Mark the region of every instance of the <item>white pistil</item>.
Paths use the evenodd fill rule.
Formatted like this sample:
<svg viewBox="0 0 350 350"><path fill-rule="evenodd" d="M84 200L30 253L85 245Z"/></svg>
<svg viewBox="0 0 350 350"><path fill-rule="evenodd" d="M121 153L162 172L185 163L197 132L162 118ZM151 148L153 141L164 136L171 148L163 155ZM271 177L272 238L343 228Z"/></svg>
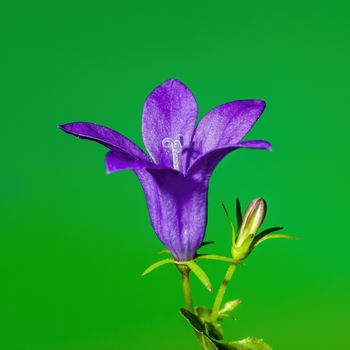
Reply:
<svg viewBox="0 0 350 350"><path fill-rule="evenodd" d="M179 154L181 153L182 149L182 145L180 140L180 136L179 135L176 139L168 138L170 137L165 138L162 140L162 144L164 148L171 148L173 164L173 167L174 169L179 171Z"/></svg>

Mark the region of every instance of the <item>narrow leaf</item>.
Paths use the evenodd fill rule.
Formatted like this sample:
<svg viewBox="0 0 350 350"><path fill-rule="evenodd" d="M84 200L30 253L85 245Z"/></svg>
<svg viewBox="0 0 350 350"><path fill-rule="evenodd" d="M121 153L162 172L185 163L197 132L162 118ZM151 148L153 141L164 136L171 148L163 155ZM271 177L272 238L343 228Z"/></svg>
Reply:
<svg viewBox="0 0 350 350"><path fill-rule="evenodd" d="M197 332L202 333L205 331L204 325L203 325L198 317L188 310L184 308L180 308L180 313L190 324Z"/></svg>
<svg viewBox="0 0 350 350"><path fill-rule="evenodd" d="M189 261L185 263L198 278L211 293L212 289L210 281L204 270L201 269L200 266L193 261Z"/></svg>
<svg viewBox="0 0 350 350"><path fill-rule="evenodd" d="M217 340L208 334L208 330L205 327L201 321L198 316L187 310L181 307L180 313L189 323L194 330L198 333L204 335L207 339L208 343L210 344L211 348L219 350L272 350L270 346L265 343L262 339L254 338L248 338L238 341L227 343Z"/></svg>
<svg viewBox="0 0 350 350"><path fill-rule="evenodd" d="M153 264L145 270L142 274L142 276L144 276L151 272L155 269L166 264L173 263L174 263L174 260L170 258L168 258L159 261Z"/></svg>
<svg viewBox="0 0 350 350"><path fill-rule="evenodd" d="M217 340L223 340L224 335L223 332L221 324L218 322L214 323L214 324L210 322L205 322L204 325L205 325L206 333L211 338Z"/></svg>
<svg viewBox="0 0 350 350"><path fill-rule="evenodd" d="M242 218L242 214L240 201L237 197L236 202L236 213L237 223L238 229L237 227L238 231L241 227L243 219Z"/></svg>
<svg viewBox="0 0 350 350"><path fill-rule="evenodd" d="M230 263L232 263L235 261L231 258L227 257L218 255L208 254L202 254L204 255L199 255L195 258L198 260L200 259L209 260L213 260L222 261Z"/></svg>
<svg viewBox="0 0 350 350"><path fill-rule="evenodd" d="M169 250L168 249L164 249L160 251L156 254L162 255L160 254L171 254Z"/></svg>
<svg viewBox="0 0 350 350"><path fill-rule="evenodd" d="M219 314L219 318L218 319L220 320L224 318L230 319L235 321L236 319L236 318L229 314L225 313L221 314Z"/></svg>
<svg viewBox="0 0 350 350"><path fill-rule="evenodd" d="M256 245L254 244L260 240L260 239L273 232L275 232L283 229L283 227L275 227L271 228L264 230L255 237L253 242L253 246Z"/></svg>
<svg viewBox="0 0 350 350"><path fill-rule="evenodd" d="M205 241L207 242L202 242L199 248L201 248L205 246L210 245L216 243L213 241Z"/></svg>
<svg viewBox="0 0 350 350"><path fill-rule="evenodd" d="M241 300L240 299L236 299L225 303L224 307L219 311L219 314L224 314L224 313L233 311L241 302Z"/></svg>
<svg viewBox="0 0 350 350"><path fill-rule="evenodd" d="M231 229L232 237L232 241L234 244L236 237L234 225L225 206L223 203L222 206L225 212L227 218L229 222Z"/></svg>
<svg viewBox="0 0 350 350"><path fill-rule="evenodd" d="M203 341L205 345L205 348L209 350L218 350L218 348L211 339L211 338L207 333L207 331L198 316L187 310L188 309L181 308L180 310L180 314L187 320L196 333L202 335L203 337Z"/></svg>
<svg viewBox="0 0 350 350"><path fill-rule="evenodd" d="M267 235L266 235L257 240L254 244L254 248L255 247L260 244L264 241L271 239L283 238L284 239L291 239L295 240L299 238L297 236L293 236L282 234L269 234Z"/></svg>

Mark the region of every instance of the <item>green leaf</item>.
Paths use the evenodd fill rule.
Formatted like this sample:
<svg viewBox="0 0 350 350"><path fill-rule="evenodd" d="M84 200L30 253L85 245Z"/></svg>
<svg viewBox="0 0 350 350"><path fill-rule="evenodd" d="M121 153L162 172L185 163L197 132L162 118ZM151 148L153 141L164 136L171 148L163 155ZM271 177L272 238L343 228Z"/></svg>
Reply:
<svg viewBox="0 0 350 350"><path fill-rule="evenodd" d="M199 248L201 248L205 246L210 245L216 243L213 241L205 241L207 242L203 242L201 243Z"/></svg>
<svg viewBox="0 0 350 350"><path fill-rule="evenodd" d="M239 341L228 343L229 348L227 349L236 350L272 350L272 348L261 339L257 338L252 338L250 337Z"/></svg>
<svg viewBox="0 0 350 350"><path fill-rule="evenodd" d="M234 245L236 237L234 224L233 223L226 208L224 204L222 204L224 210L229 223L231 228L232 238L232 242Z"/></svg>
<svg viewBox="0 0 350 350"><path fill-rule="evenodd" d="M232 264L235 261L231 258L227 257L218 255L208 254L199 254L196 258L196 260L203 259L210 260L214 260L228 262Z"/></svg>
<svg viewBox="0 0 350 350"><path fill-rule="evenodd" d="M254 238L253 245L262 238L269 234L283 229L283 227L274 227L264 230L260 233Z"/></svg>
<svg viewBox="0 0 350 350"><path fill-rule="evenodd" d="M261 339L255 338L251 338L251 337L238 341L227 343L217 340L216 340L208 334L207 327L204 327L199 317L195 315L189 311L181 307L180 313L189 323L194 330L199 333L205 336L212 349L217 350L272 350L272 348Z"/></svg>
<svg viewBox="0 0 350 350"><path fill-rule="evenodd" d="M219 321L225 318L235 321L236 319L236 318L229 314L225 313L220 313L218 319Z"/></svg>
<svg viewBox="0 0 350 350"><path fill-rule="evenodd" d="M255 247L260 244L264 241L271 239L283 238L284 239L291 239L295 240L299 238L295 236L293 236L282 234L269 234L262 237L259 238L261 239L258 239L253 243Z"/></svg>
<svg viewBox="0 0 350 350"><path fill-rule="evenodd" d="M225 314L225 313L233 311L241 302L241 300L240 299L236 299L225 303L224 307L219 311L219 315L221 314Z"/></svg>
<svg viewBox="0 0 350 350"><path fill-rule="evenodd" d="M210 308L202 306L196 306L195 309L195 315L200 319L202 323L210 321L211 315L212 310Z"/></svg>
<svg viewBox="0 0 350 350"><path fill-rule="evenodd" d="M157 253L157 254L161 255L162 254L171 254L171 253L168 249L164 249L162 250Z"/></svg>
<svg viewBox="0 0 350 350"><path fill-rule="evenodd" d="M198 316L195 315L189 311L183 308L180 309L180 314L188 321L191 326L195 331L197 333L203 336L203 340L206 344L206 348L209 350L218 350L217 346L214 343L211 339L211 337L206 334L206 330L204 326Z"/></svg>
<svg viewBox="0 0 350 350"><path fill-rule="evenodd" d="M201 269L198 264L196 264L193 260L191 261L187 261L186 264L191 270L198 278L211 293L212 289L210 281L204 270Z"/></svg>
<svg viewBox="0 0 350 350"><path fill-rule="evenodd" d="M255 338L249 338L251 337L238 341L227 343L216 341L212 339L210 341L214 343L218 350L272 350L272 348L261 339Z"/></svg>
<svg viewBox="0 0 350 350"><path fill-rule="evenodd" d="M159 261L153 264L145 270L142 274L142 276L144 276L151 272L155 269L166 264L173 263L174 263L174 260L172 258L168 258Z"/></svg>
<svg viewBox="0 0 350 350"><path fill-rule="evenodd" d="M209 339L222 340L224 336L222 328L219 322L214 324L210 322L206 322L205 324L206 334L211 338Z"/></svg>
<svg viewBox="0 0 350 350"><path fill-rule="evenodd" d="M237 229L238 231L241 227L243 219L242 216L241 205L239 200L237 197L236 202L236 211L237 225Z"/></svg>
<svg viewBox="0 0 350 350"><path fill-rule="evenodd" d="M205 328L203 324L201 322L198 316L195 315L191 312L184 308L181 308L180 310L180 314L185 318L196 331L202 334L205 332Z"/></svg>

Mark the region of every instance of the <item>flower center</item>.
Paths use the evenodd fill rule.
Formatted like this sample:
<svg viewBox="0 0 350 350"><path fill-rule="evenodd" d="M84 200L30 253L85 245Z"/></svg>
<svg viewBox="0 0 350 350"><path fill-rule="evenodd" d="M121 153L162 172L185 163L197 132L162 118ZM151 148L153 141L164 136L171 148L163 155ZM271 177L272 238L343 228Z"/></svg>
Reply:
<svg viewBox="0 0 350 350"><path fill-rule="evenodd" d="M179 171L179 154L181 153L182 149L182 137L183 136L179 135L174 139L173 139L169 137L163 139L162 142L162 146L165 148L170 148L172 153L173 167L174 169Z"/></svg>

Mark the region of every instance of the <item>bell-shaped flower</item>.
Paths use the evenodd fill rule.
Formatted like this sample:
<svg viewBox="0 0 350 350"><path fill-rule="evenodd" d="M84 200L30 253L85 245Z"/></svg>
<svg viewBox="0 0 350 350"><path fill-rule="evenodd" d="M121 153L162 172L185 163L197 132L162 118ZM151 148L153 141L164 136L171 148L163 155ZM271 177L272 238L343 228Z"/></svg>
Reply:
<svg viewBox="0 0 350 350"><path fill-rule="evenodd" d="M133 170L139 179L145 193L152 224L156 234L177 261L185 261L193 259L203 240L207 221L207 205L208 187L210 176L221 159L229 153L240 148L249 148L271 150L271 145L265 141L243 141L243 139L261 115L265 107L265 102L258 100L243 100L230 102L215 108L205 115L196 127L197 111L197 104L190 90L178 80L168 80L152 91L145 101L142 118L142 131L143 139L148 155L130 140L112 129L92 123L78 122L61 125L61 130L79 137L100 143L109 149L106 157L107 173L129 169Z"/></svg>

